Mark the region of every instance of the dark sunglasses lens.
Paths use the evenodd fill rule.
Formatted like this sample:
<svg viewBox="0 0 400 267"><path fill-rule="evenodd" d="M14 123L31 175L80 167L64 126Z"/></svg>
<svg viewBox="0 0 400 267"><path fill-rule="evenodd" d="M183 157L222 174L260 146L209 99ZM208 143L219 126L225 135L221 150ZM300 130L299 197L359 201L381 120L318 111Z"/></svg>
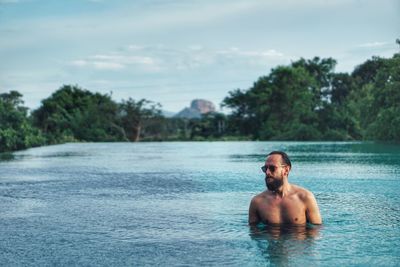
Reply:
<svg viewBox="0 0 400 267"><path fill-rule="evenodd" d="M262 166L261 168L264 173L266 173L266 172L268 168L271 172L272 173L275 171L276 167L272 165L268 166Z"/></svg>
<svg viewBox="0 0 400 267"><path fill-rule="evenodd" d="M269 166L269 170L273 173L274 172L276 167L274 166Z"/></svg>
<svg viewBox="0 0 400 267"><path fill-rule="evenodd" d="M262 172L266 173L264 172L266 172L266 167L264 166L261 167Z"/></svg>

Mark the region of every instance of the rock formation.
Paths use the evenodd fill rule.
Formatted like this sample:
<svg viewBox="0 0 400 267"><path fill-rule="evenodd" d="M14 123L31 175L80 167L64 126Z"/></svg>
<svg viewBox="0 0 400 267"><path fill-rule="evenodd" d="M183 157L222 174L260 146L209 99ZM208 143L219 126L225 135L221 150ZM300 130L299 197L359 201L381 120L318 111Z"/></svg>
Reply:
<svg viewBox="0 0 400 267"><path fill-rule="evenodd" d="M184 118L200 118L202 114L205 114L211 112L215 112L216 110L215 106L211 101L200 99L195 99L194 101L193 99L189 108L187 107L182 110L175 115L175 117Z"/></svg>

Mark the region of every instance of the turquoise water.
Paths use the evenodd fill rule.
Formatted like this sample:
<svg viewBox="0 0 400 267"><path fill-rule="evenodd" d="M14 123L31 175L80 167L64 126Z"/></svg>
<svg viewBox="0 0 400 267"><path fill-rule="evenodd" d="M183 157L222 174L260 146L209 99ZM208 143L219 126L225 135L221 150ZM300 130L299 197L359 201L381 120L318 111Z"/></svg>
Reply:
<svg viewBox="0 0 400 267"><path fill-rule="evenodd" d="M68 144L36 148L15 153L13 159L0 161L0 266L144 266L148 265L175 266L358 266L400 266L400 146L366 143L268 142L166 142L162 143L100 143ZM320 207L324 222L321 228L270 227L251 229L247 226L247 211L251 197L264 189L264 177L259 167L264 163L265 154L276 149L286 150L294 163L288 180L314 192Z"/></svg>

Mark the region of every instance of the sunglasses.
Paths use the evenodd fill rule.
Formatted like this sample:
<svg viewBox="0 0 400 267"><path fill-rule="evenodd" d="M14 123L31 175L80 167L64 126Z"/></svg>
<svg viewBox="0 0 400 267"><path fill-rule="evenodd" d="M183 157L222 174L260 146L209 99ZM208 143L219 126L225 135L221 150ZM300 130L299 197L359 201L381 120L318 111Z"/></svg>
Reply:
<svg viewBox="0 0 400 267"><path fill-rule="evenodd" d="M261 170L265 173L266 173L268 169L269 169L271 173L275 172L275 171L277 168L277 166L271 165L265 165L261 167ZM286 165L279 165L282 166L288 166Z"/></svg>

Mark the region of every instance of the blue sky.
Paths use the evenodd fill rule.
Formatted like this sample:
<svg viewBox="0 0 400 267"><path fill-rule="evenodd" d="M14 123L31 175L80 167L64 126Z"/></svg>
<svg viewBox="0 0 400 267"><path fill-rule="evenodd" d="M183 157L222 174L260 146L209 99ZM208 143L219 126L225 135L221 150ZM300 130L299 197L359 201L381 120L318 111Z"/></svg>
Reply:
<svg viewBox="0 0 400 267"><path fill-rule="evenodd" d="M271 0L267 1L245 0L186 1L180 0L139 0L135 1L107 0L0 0L0 93L15 89L23 94L26 106L37 109L41 101L64 84L75 84L94 92L111 93L116 102L131 97L138 100L144 98L161 103L165 110L176 112L188 105L193 98L201 98L211 100L218 106L228 92L236 88L247 89L261 76L269 73L270 69L279 65L285 65L300 58L333 57L338 61L336 72L351 72L355 66L374 56L390 57L399 49L394 40L400 37L400 0L337 0L333 1L311 0Z"/></svg>

